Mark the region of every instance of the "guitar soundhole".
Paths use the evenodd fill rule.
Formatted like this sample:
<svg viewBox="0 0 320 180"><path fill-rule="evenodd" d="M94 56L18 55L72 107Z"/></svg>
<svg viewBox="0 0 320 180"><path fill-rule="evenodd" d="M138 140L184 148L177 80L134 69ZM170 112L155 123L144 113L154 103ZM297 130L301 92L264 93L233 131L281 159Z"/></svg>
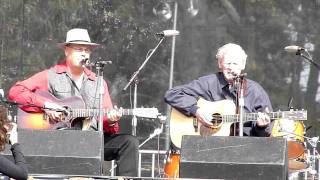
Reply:
<svg viewBox="0 0 320 180"><path fill-rule="evenodd" d="M219 114L216 113L212 115L212 117L211 122L212 122L214 127L216 127L220 125L221 125L222 121L222 116Z"/></svg>

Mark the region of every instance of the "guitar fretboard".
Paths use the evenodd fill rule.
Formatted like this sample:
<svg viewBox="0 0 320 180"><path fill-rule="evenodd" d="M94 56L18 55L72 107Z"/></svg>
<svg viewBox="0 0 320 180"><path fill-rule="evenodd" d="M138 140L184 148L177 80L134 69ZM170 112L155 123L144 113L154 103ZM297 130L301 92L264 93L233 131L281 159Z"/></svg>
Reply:
<svg viewBox="0 0 320 180"><path fill-rule="evenodd" d="M303 111L285 111L281 112L276 112L266 113L270 118L271 119L287 118L293 120L306 120L306 113L305 115ZM221 118L222 118L222 122L230 123L231 122L239 122L240 118L241 117L237 114L238 115L222 115ZM258 113L246 113L245 115L244 113L244 117L243 121L245 122L250 121L256 121L259 115Z"/></svg>
<svg viewBox="0 0 320 180"><path fill-rule="evenodd" d="M101 110L103 115L108 115L109 112L110 114L110 110L105 109L99 110L101 109L73 109L71 110L70 111L70 115L73 117L88 117L99 116ZM133 115L133 110L131 109L123 109L120 111L121 110L117 111L121 113L121 115Z"/></svg>

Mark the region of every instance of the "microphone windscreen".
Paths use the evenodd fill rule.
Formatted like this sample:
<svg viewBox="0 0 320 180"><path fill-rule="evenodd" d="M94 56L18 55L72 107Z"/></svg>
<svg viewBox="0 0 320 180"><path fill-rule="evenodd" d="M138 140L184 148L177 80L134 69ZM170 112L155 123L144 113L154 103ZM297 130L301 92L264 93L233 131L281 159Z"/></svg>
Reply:
<svg viewBox="0 0 320 180"><path fill-rule="evenodd" d="M303 50L303 48L295 45L290 45L292 46L287 46L283 49L288 52L292 52L296 53L298 51Z"/></svg>

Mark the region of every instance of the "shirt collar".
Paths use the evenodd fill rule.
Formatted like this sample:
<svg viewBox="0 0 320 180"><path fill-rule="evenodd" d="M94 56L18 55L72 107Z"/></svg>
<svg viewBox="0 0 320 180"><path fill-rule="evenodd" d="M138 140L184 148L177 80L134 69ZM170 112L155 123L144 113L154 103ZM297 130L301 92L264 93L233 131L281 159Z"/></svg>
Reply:
<svg viewBox="0 0 320 180"><path fill-rule="evenodd" d="M222 85L222 89L223 88L229 85L229 84L226 80L222 72L218 72L218 79L221 85Z"/></svg>
<svg viewBox="0 0 320 180"><path fill-rule="evenodd" d="M65 59L63 62L54 66L55 72L59 74L63 73L67 73L67 68L68 70L67 65ZM84 72L85 74L89 79L94 81L95 79L96 81L96 77L95 73L94 73L88 69L86 68L84 68Z"/></svg>

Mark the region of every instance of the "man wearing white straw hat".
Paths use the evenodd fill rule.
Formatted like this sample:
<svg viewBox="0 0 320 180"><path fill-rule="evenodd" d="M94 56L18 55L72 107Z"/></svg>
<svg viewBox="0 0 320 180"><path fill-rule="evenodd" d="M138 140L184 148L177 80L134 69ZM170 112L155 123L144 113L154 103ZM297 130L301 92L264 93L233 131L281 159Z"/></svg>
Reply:
<svg viewBox="0 0 320 180"><path fill-rule="evenodd" d="M64 107L52 98L43 95L43 92L48 92L56 98L61 100L75 96L81 98L84 102L86 107L91 109L99 107L99 93L96 93L97 85L97 78L95 74L84 66L85 61L90 58L90 55L93 49L102 45L91 42L87 29L74 28L68 31L65 42L59 44L64 50L65 58L62 63L40 72L25 80L17 82L9 91L8 95L9 99L25 105L35 105L33 106L24 106L20 108L27 112L45 112L49 119L55 123L45 121L32 123L28 122L24 124L20 123L20 128L41 129L48 129L53 127L56 129L83 129L86 120L73 120L72 123L64 123L63 118L63 114ZM117 159L117 175L124 176L137 176L138 160L138 140L134 137L130 135L118 134L119 128L118 120L120 119L121 115L117 109L113 107L109 93L107 84L104 80L104 108L110 109L110 113L103 119L104 141L104 154L105 160ZM92 118L88 126L91 129L97 130L96 118Z"/></svg>

